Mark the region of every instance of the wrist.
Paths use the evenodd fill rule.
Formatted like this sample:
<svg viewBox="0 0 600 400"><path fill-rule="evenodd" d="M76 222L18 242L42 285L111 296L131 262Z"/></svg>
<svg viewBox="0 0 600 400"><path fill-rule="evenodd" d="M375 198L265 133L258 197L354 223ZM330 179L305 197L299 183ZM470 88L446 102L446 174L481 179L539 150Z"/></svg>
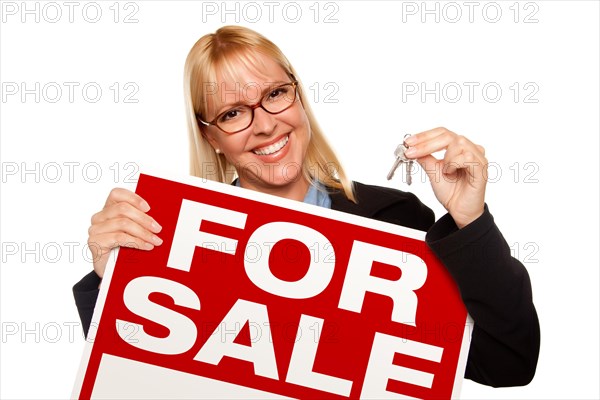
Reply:
<svg viewBox="0 0 600 400"><path fill-rule="evenodd" d="M476 213L472 214L468 216L464 216L456 217L452 216L454 221L456 225L459 229L462 229L470 224L482 216L484 212L484 208L482 207L480 211Z"/></svg>

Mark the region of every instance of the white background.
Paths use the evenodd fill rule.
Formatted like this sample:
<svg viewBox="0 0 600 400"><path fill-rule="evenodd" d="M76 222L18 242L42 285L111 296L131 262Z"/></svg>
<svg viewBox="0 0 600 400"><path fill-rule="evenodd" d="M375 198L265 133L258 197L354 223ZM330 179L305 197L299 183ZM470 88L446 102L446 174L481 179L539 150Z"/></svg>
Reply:
<svg viewBox="0 0 600 400"><path fill-rule="evenodd" d="M240 24L256 29L278 44L299 72L318 119L353 180L408 189L398 175L391 183L384 179L393 160L392 152L403 136L443 125L486 147L488 160L495 165L485 198L500 229L530 273L542 331L542 345L536 378L523 388L493 389L465 380L463 398L599 398L598 291L599 4L595 1L475 2L472 17L465 3L428 2L426 8L440 12L422 16L422 2L297 2L284 10L284 1L274 8L271 21L266 3L238 4L239 13L207 15L201 2L138 1L134 2L76 2L71 23L65 3L26 2L29 9L40 12L24 15L21 1L2 3L0 78L2 82L1 123L1 318L2 322L0 398L66 398L70 394L84 344L70 287L92 268L84 248L90 216L101 208L111 187L125 185L127 174L144 165L187 174L187 144L182 95L182 67L189 49L198 38L224 24ZM432 195L429 184L418 175L410 188L441 217L444 211ZM433 94L407 96L403 88L424 82L428 90L440 83L439 103ZM477 82L472 103L465 82ZM463 89L461 98L453 104L457 84ZM87 22L96 18L95 5L103 11L97 23ZM57 87L62 87L62 97L53 103ZM503 90L495 103L493 86ZM103 90L96 103L94 85ZM34 90L22 99L21 88ZM292 22L299 7L302 12L297 23ZM208 5L223 10L220 1ZM74 87L72 103L67 84ZM124 23L126 15L138 22ZM520 89L515 100L515 81ZM482 94L483 85L493 88Z"/></svg>

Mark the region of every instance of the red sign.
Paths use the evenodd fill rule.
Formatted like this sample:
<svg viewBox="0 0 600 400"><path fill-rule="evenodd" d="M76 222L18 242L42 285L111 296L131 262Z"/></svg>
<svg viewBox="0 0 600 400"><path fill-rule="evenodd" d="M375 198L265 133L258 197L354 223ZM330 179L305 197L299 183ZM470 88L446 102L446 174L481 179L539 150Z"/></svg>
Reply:
<svg viewBox="0 0 600 400"><path fill-rule="evenodd" d="M178 182L141 174L136 190L152 207L149 214L161 224L163 244L150 251L121 248L113 268L107 269L92 324L98 327L87 348L74 396L84 398L373 398L456 398L464 372L470 332L467 313L451 276L425 245L423 232L234 187L193 178Z"/></svg>

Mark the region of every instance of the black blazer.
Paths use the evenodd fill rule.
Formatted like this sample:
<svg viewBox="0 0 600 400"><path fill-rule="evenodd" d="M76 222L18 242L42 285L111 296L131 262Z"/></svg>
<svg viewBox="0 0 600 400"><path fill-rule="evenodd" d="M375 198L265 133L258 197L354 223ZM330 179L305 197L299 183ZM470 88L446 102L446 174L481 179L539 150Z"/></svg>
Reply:
<svg viewBox="0 0 600 400"><path fill-rule="evenodd" d="M527 385L531 381L535 373L539 353L540 337L539 323L532 299L531 285L527 271L522 264L511 256L510 249L496 225L486 205L483 215L460 231L448 213L434 224L434 213L413 194L389 188L365 185L355 181L354 186L357 203L350 202L339 190L330 192L332 209L425 231L427 244L447 268L457 283L464 303L475 324L473 329L466 369L465 378L494 387ZM93 270L73 287L74 296L85 334L88 332L99 290L100 279Z"/></svg>

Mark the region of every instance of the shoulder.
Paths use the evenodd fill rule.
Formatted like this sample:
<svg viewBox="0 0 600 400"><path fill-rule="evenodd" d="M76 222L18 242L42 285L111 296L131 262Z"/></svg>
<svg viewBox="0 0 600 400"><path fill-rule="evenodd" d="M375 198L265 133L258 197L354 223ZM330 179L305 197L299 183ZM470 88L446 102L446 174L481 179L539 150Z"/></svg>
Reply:
<svg viewBox="0 0 600 400"><path fill-rule="evenodd" d="M400 225L420 230L426 231L433 225L435 218L433 211L426 206L412 193L386 187L372 185L368 185L358 182L353 182L355 196L357 200L356 204L347 199L342 193L338 191L331 193L332 205L332 209Z"/></svg>

